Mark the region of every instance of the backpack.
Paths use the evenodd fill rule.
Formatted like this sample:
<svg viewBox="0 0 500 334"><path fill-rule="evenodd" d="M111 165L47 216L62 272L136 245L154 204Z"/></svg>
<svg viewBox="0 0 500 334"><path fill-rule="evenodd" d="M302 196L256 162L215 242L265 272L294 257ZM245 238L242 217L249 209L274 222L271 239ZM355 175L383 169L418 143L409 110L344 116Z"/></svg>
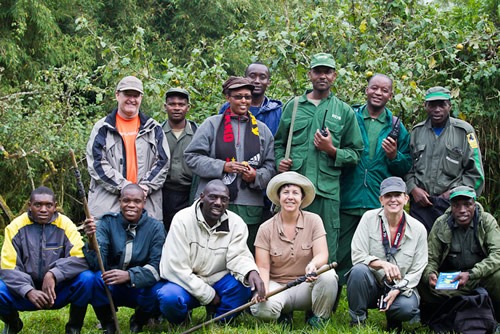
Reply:
<svg viewBox="0 0 500 334"><path fill-rule="evenodd" d="M434 331L438 333L448 332L452 332L467 334L475 334L494 333L496 326L496 322L492 302L486 290L482 287L478 287L470 295L454 296L441 305L433 315L429 318L428 326Z"/></svg>

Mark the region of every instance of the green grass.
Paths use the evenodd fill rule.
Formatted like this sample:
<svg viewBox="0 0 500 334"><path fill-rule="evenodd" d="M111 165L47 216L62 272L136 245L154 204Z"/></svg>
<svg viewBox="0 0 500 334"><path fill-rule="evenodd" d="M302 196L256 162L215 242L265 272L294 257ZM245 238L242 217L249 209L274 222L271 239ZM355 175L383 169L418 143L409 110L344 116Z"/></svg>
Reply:
<svg viewBox="0 0 500 334"><path fill-rule="evenodd" d="M304 312L294 311L293 330L285 329L274 323L267 323L257 320L247 313L242 314L230 325L225 325L212 324L196 332L205 334L224 333L250 333L254 334L283 333L324 333L328 334L353 333L365 334L380 333L386 333L385 328L386 324L385 315L376 310L370 310L368 319L367 326L359 329L349 327L350 318L348 314L347 302L344 289L337 311L332 316L327 326L321 330L315 330L306 325L304 321ZM64 327L68 317L69 305L61 310L29 312L22 312L21 317L24 323L24 327L21 333L64 333ZM172 326L166 320L158 325L144 327L145 333L180 333L203 322L205 315L204 307L194 310L192 322L185 326ZM89 306L82 333L102 333L97 327L98 322L91 306ZM129 333L128 320L133 313L132 309L121 307L117 313L122 333ZM417 324L411 325L405 323L403 328L406 333L412 331L416 333L429 333L428 328Z"/></svg>

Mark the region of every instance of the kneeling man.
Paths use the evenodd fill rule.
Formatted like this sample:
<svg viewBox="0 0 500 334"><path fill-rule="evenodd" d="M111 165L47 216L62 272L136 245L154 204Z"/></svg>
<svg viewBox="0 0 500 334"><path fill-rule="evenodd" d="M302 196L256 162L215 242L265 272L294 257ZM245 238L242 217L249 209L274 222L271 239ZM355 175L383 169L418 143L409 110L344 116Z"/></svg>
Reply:
<svg viewBox="0 0 500 334"><path fill-rule="evenodd" d="M248 231L245 222L236 214L227 210L229 202L229 189L218 179L208 182L197 201L190 207L183 209L174 216L171 227L163 248L160 266L160 276L168 281L158 292L161 312L170 323L179 324L189 319L188 315L190 310L201 305L207 306L208 315L219 316L245 303L250 299L252 291L257 292L257 300L264 300L265 288L252 255L247 246Z"/></svg>
<svg viewBox="0 0 500 334"><path fill-rule="evenodd" d="M23 326L18 311L31 311L42 309L59 309L71 303L69 320L65 328L65 333L80 333L91 294L93 282L93 274L89 269L82 250L84 244L75 224L67 217L57 212L57 204L53 190L43 186L34 190L31 194L27 212L13 220L5 229L5 237L1 254L0 287L0 319L4 321L5 325L3 333L11 334L20 332Z"/></svg>
<svg viewBox="0 0 500 334"><path fill-rule="evenodd" d="M466 186L460 186L451 190L450 194L451 206L444 214L437 219L433 226L428 239L429 251L429 261L422 277L419 289L422 299L422 314L424 318L432 312L439 305L453 296L470 294L478 286L484 287L492 300L497 321L500 319L500 228L494 217L485 211L481 204L475 202L476 194L473 188ZM440 272L459 272L454 281L459 281L457 290L435 290L437 278Z"/></svg>

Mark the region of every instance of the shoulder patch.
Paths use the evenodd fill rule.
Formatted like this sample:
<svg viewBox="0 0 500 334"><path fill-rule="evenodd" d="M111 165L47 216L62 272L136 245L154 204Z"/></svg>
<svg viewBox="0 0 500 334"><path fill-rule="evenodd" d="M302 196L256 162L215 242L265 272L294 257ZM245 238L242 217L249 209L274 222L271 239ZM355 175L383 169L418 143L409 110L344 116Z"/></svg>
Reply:
<svg viewBox="0 0 500 334"><path fill-rule="evenodd" d="M468 133L467 135L467 139L470 147L473 149L477 149L478 147L477 139L476 138L474 133Z"/></svg>

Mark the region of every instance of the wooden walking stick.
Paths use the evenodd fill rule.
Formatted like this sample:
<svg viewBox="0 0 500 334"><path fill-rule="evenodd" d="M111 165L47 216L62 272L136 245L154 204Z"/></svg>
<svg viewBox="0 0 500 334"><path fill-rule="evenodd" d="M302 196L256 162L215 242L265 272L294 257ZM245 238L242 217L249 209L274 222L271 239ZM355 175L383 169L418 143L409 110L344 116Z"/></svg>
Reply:
<svg viewBox="0 0 500 334"><path fill-rule="evenodd" d="M270 292L266 294L265 299L280 293L290 288L305 282L307 278L312 277L318 276L336 267L337 263L333 262L326 265L317 271L300 277L293 281L289 282L285 285ZM204 327L213 322L220 320L229 316L235 313L240 312L253 305L257 303L257 301L253 300L236 308L221 315L204 322L180 334L186 334L191 333L199 329Z"/></svg>
<svg viewBox="0 0 500 334"><path fill-rule="evenodd" d="M70 148L70 153L72 160L74 171L75 176L77 183L77 189L81 200L83 204L85 215L87 219L92 218L88 205L85 193L85 189L82 181L81 176L75 156L74 151ZM93 234L88 236L89 240L89 245L96 253L99 269L103 274L105 270L101 256L100 250L95 234ZM120 330L115 307L111 293L107 285L104 284L106 295L110 303L111 312L116 329L116 333L120 334L122 332Z"/></svg>

